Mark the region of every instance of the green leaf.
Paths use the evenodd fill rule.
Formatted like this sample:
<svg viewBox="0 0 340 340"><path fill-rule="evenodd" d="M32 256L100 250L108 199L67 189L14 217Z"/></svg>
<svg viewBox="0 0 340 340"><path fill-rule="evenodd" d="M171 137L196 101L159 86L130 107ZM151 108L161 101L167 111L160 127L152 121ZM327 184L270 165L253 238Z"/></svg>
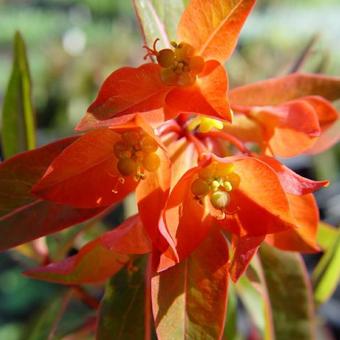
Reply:
<svg viewBox="0 0 340 340"><path fill-rule="evenodd" d="M318 228L317 238L317 242L323 250L326 250L333 246L333 245L336 240L339 233L337 229L331 225L328 224L324 222L320 222Z"/></svg>
<svg viewBox="0 0 340 340"><path fill-rule="evenodd" d="M235 289L233 285L230 285L228 295L227 315L226 318L224 330L223 339L228 340L234 340L238 339L237 332L237 297Z"/></svg>
<svg viewBox="0 0 340 340"><path fill-rule="evenodd" d="M284 252L265 244L260 247L260 256L272 311L275 337L276 340L285 340L290 339L309 340L314 338L314 325L313 302L312 294L306 270L301 255L290 252Z"/></svg>
<svg viewBox="0 0 340 340"><path fill-rule="evenodd" d="M176 33L177 27L180 17L184 10L184 0L134 0L134 4L136 15L140 25L145 43L150 47L151 47L156 38L161 39L158 43L158 48L165 48L170 46L170 40L176 40Z"/></svg>
<svg viewBox="0 0 340 340"><path fill-rule="evenodd" d="M144 274L145 270L146 256L137 259L132 268L125 269L108 281L105 290L105 294L101 303L99 314L99 318L97 332L97 340L144 339L145 330L144 323L146 318L144 305L145 303L145 281Z"/></svg>
<svg viewBox="0 0 340 340"><path fill-rule="evenodd" d="M34 149L36 144L35 127L35 117L32 106L31 95L31 84L29 68L26 53L25 43L19 32L16 32L14 40L14 59L10 78L4 98L4 103L2 113L2 145L5 159L19 152Z"/></svg>
<svg viewBox="0 0 340 340"><path fill-rule="evenodd" d="M58 295L58 296L50 301L47 306L44 307L34 319L32 323L28 327L27 331L23 335L22 340L42 340L49 339L50 333L55 331L57 325L65 311L66 308L70 301L71 296L69 290L62 296Z"/></svg>
<svg viewBox="0 0 340 340"><path fill-rule="evenodd" d="M220 339L223 333L226 308L228 277L228 249L226 241L220 232L214 232L188 258L177 265L152 277L151 289L152 301L156 331L159 339L166 340L195 339Z"/></svg>
<svg viewBox="0 0 340 340"><path fill-rule="evenodd" d="M334 240L331 246L328 248L318 264L315 269L312 276L312 280L314 288L314 297L315 301L319 304L325 302L332 294L336 288L338 283L340 280L340 232L337 230L337 236L332 240Z"/></svg>

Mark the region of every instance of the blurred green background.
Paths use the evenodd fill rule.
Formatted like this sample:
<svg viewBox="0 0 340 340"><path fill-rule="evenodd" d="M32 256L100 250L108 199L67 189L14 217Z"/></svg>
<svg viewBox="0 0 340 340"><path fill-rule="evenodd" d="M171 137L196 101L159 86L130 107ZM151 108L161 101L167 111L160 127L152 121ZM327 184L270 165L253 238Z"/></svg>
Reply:
<svg viewBox="0 0 340 340"><path fill-rule="evenodd" d="M95 96L99 86L108 74L123 65L135 66L143 62L143 44L134 15L132 3L127 0L26 0L0 0L0 100L1 104L11 70L12 56L12 42L15 31L20 30L26 42L33 86L33 101L38 123L38 145L73 133L73 128ZM310 40L317 34L317 40L303 70L340 76L340 0L259 0L255 11L245 25L237 51L227 65L232 85L236 85L287 73ZM22 259L9 253L0 255L0 340L28 339L26 330L45 305L54 313L54 298L65 294L64 290L57 286L25 279L21 274ZM335 225L340 223L339 147L314 158L302 157L291 160L289 165L299 171L312 177L330 178L333 182L333 188L327 193L321 192L320 200L323 216ZM82 305L74 305L69 318L75 320L72 325L65 325L64 332L77 327L76 321L83 315L91 317L91 311ZM339 310L340 300L334 297L330 306L321 310L323 316L336 331L340 327L330 310L334 308ZM32 336L33 340L41 338Z"/></svg>

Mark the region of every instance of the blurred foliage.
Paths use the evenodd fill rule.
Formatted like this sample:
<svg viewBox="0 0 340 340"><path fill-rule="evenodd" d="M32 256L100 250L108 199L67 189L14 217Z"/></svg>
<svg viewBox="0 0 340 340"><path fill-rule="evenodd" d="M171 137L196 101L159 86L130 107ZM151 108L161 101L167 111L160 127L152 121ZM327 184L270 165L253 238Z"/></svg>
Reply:
<svg viewBox="0 0 340 340"><path fill-rule="evenodd" d="M99 86L108 74L121 65L137 65L143 62L143 44L135 18L131 1L92 0L0 0L0 103L2 104L12 65L12 42L15 31L19 30L25 39L33 84L33 106L37 115L38 133L38 144L42 144L60 137L72 134L72 129L95 96ZM339 19L340 7L339 0L259 0L256 9L249 19L242 33L238 49L227 65L232 86L287 73L312 36L319 34L319 38L302 70L322 72L340 76ZM27 334L38 334L46 339L46 332L54 328L48 315L60 313L62 302L61 297L66 291L58 286L27 279L20 273L32 263L11 251L0 255L0 339L12 340L29 339ZM313 159L315 167L311 170L311 161L304 158L298 160L293 164L321 178L330 177L333 182L328 194L321 192L320 196L321 206L326 213L325 217L335 223L339 222L340 201L339 168L340 150L339 146ZM48 237L47 245L56 259L77 252L78 246L102 232L104 225L97 223L90 228L84 225ZM64 335L81 326L81 320L87 319L88 333L79 335L80 339L90 339L93 328L92 311L85 303L75 301L73 293L66 314L62 315L55 339L61 339ZM122 216L115 215L113 220L108 220L110 226L119 222ZM100 299L102 292L94 287L90 293ZM330 207L324 204L332 193L332 203ZM237 301L231 301L234 307L230 309L231 315ZM63 244L62 253L58 250L59 244ZM231 328L228 332L236 331Z"/></svg>

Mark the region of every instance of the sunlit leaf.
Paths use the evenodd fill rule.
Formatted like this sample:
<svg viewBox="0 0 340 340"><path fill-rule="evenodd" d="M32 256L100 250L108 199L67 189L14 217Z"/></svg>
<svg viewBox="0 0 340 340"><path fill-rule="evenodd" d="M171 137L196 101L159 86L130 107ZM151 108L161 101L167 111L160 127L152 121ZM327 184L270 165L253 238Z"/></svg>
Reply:
<svg viewBox="0 0 340 340"><path fill-rule="evenodd" d="M260 249L260 257L264 273L265 280L272 310L275 337L277 340L286 339L302 339L311 340L314 336L313 301L309 280L302 258L299 254L289 252L284 252L264 244Z"/></svg>
<svg viewBox="0 0 340 340"><path fill-rule="evenodd" d="M184 41L192 45L204 58L217 60L222 63L229 58L235 48L241 30L244 22L255 4L255 0L233 0L229 1L221 0L212 0L208 1L196 0L191 0L188 6L182 16L178 28L178 36L180 41Z"/></svg>
<svg viewBox="0 0 340 340"><path fill-rule="evenodd" d="M31 97L31 84L29 68L26 53L25 43L20 33L16 32L14 39L14 51L12 71L4 98L2 114L2 146L5 159L17 153L23 151L33 149L36 143L35 128L35 117L32 106Z"/></svg>
<svg viewBox="0 0 340 340"><path fill-rule="evenodd" d="M156 39L159 39L159 47L161 48L170 47L170 41L163 22L162 23L162 19L156 9L152 0L133 0L135 10L137 19L140 25L145 44L151 47ZM178 1L176 0L173 1L161 1L165 3L170 2L169 3ZM166 6L172 7L171 4Z"/></svg>
<svg viewBox="0 0 340 340"><path fill-rule="evenodd" d="M144 323L147 318L144 311L145 299L145 277L144 277L146 257L141 257L134 262L131 268L125 269L109 280L106 285L105 292L99 311L99 317L97 329L97 339L108 340L144 339L145 331Z"/></svg>
<svg viewBox="0 0 340 340"><path fill-rule="evenodd" d="M222 335L226 308L228 277L227 271L228 251L227 243L222 235L218 232L211 234L190 257L174 267L154 276L152 280L152 303L156 329L158 337L163 340L171 339L217 339Z"/></svg>
<svg viewBox="0 0 340 340"><path fill-rule="evenodd" d="M314 74L300 73L296 73L286 76L260 81L248 85L237 87L230 91L230 100L232 104L249 106L275 105L299 98L305 96L321 96L331 101L336 100L340 98L340 77L334 77Z"/></svg>
<svg viewBox="0 0 340 340"><path fill-rule="evenodd" d="M338 232L337 228L334 227L324 222L320 222L318 227L317 240L318 243L323 250L326 250L332 246L336 240L337 236L339 232Z"/></svg>
<svg viewBox="0 0 340 340"><path fill-rule="evenodd" d="M340 232L337 230L337 234L332 243L327 250L316 267L313 273L312 278L314 289L314 298L317 303L322 303L326 301L332 294L335 290L340 280Z"/></svg>

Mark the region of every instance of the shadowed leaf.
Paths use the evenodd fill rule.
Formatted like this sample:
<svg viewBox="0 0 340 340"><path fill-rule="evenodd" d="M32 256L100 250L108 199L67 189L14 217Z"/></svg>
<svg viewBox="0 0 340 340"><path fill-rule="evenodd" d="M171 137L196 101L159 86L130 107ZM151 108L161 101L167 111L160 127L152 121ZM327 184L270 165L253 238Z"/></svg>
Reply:
<svg viewBox="0 0 340 340"><path fill-rule="evenodd" d="M309 340L314 338L314 332L313 303L311 289L307 273L300 255L290 252L284 252L264 244L260 249L260 257L263 268L265 280L272 310L275 336L276 340L294 339Z"/></svg>
<svg viewBox="0 0 340 340"><path fill-rule="evenodd" d="M145 277L144 277L146 257L141 257L133 263L133 267L125 269L109 280L106 286L104 296L99 309L99 317L97 331L97 340L114 340L137 339L144 339L145 329L144 330L145 315L144 311L145 297Z"/></svg>
<svg viewBox="0 0 340 340"><path fill-rule="evenodd" d="M31 194L31 188L44 173L51 162L69 145L77 139L75 138L67 138L34 150L19 154L0 164L0 230L3 236L0 241L0 250L4 250L34 239L60 230L93 217L103 211L103 208L93 209L75 209L69 206L59 204L39 199Z"/></svg>
<svg viewBox="0 0 340 340"><path fill-rule="evenodd" d="M117 272L131 260L131 254L143 254L151 251L151 246L148 237L145 232L137 214L124 221L118 228L105 233L100 237L88 243L80 249L79 253L62 261L54 263L27 271L25 274L31 277L37 279L64 284L74 284L93 283L103 281Z"/></svg>

